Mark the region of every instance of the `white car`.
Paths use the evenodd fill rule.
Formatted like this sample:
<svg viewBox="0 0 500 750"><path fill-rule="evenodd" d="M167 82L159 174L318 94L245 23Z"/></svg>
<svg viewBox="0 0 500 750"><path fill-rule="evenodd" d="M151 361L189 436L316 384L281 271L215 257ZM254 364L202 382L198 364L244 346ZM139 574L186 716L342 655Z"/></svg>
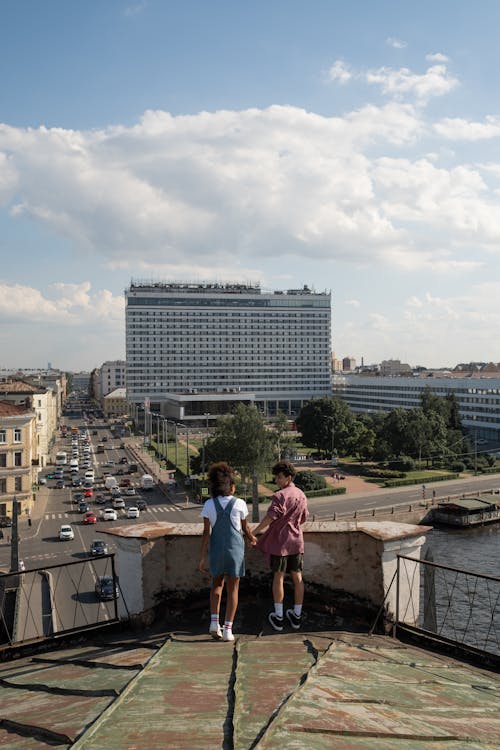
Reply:
<svg viewBox="0 0 500 750"><path fill-rule="evenodd" d="M69 540L73 540L74 538L74 532L71 526L72 525L61 525L59 535L59 539L63 541Z"/></svg>
<svg viewBox="0 0 500 750"><path fill-rule="evenodd" d="M117 511L112 508L106 508L101 512L100 516L102 520L107 521L116 521L118 516L117 515Z"/></svg>
<svg viewBox="0 0 500 750"><path fill-rule="evenodd" d="M124 499L120 496L116 496L113 500L113 508L116 509L124 509L125 507L125 503Z"/></svg>
<svg viewBox="0 0 500 750"><path fill-rule="evenodd" d="M140 514L138 507L132 506L127 509L127 517L130 518L139 518Z"/></svg>
<svg viewBox="0 0 500 750"><path fill-rule="evenodd" d="M124 491L124 494L128 496L132 496L136 495L136 491L135 488L131 487L127 487Z"/></svg>

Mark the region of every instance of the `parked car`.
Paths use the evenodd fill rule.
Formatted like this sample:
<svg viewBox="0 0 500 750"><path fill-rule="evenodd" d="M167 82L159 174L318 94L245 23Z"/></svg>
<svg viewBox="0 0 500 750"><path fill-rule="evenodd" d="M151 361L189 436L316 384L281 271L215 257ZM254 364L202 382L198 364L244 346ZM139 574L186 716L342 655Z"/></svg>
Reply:
<svg viewBox="0 0 500 750"><path fill-rule="evenodd" d="M100 516L102 520L107 521L116 521L118 516L117 515L117 511L112 508L105 508L105 509L101 511Z"/></svg>
<svg viewBox="0 0 500 750"><path fill-rule="evenodd" d="M94 512L90 511L86 513L85 514L83 518L83 524L88 525L97 523L97 517Z"/></svg>
<svg viewBox="0 0 500 750"><path fill-rule="evenodd" d="M144 499L140 498L139 497L136 501L136 506L137 506L139 510L144 511L142 510L147 510L147 503Z"/></svg>
<svg viewBox="0 0 500 750"><path fill-rule="evenodd" d="M98 539L91 542L90 549L90 554L94 556L103 555L108 554L108 548L107 543L103 540Z"/></svg>
<svg viewBox="0 0 500 750"><path fill-rule="evenodd" d="M12 519L10 516L6 515L2 515L1 517L0 515L0 527L11 527L12 525Z"/></svg>
<svg viewBox="0 0 500 750"><path fill-rule="evenodd" d="M127 510L127 517L130 518L139 518L140 512L139 513L139 508L135 506L130 506Z"/></svg>
<svg viewBox="0 0 500 750"><path fill-rule="evenodd" d="M69 540L73 540L74 538L74 532L71 526L72 525L61 525L59 535L59 539L63 541Z"/></svg>
<svg viewBox="0 0 500 750"><path fill-rule="evenodd" d="M93 496L93 492L92 488L85 488L84 491L84 497L89 498Z"/></svg>
<svg viewBox="0 0 500 750"><path fill-rule="evenodd" d="M96 579L95 590L97 597L101 600L112 600L119 597L119 593L117 579L115 579L111 576L100 576Z"/></svg>
<svg viewBox="0 0 500 750"><path fill-rule="evenodd" d="M38 477L38 484L41 485L46 485L47 481L46 477Z"/></svg>

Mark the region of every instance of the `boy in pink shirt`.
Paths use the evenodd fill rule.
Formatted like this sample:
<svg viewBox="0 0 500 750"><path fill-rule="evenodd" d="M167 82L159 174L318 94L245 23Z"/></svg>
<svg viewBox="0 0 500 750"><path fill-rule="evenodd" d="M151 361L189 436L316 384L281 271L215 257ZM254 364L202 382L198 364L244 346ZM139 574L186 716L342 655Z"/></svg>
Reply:
<svg viewBox="0 0 500 750"><path fill-rule="evenodd" d="M294 587L294 608L286 610L286 617L295 630L300 629L304 594L304 585L302 576L304 545L302 526L308 516L307 499L304 493L292 483L296 473L294 466L288 461L284 460L279 462L273 467L272 472L279 489L273 496L266 516L253 531L254 535L262 531L266 530L262 537L258 540L256 546L268 557L273 575L273 591L274 611L269 614L268 619L273 628L278 631L283 631L283 622L284 580L286 573L290 574Z"/></svg>

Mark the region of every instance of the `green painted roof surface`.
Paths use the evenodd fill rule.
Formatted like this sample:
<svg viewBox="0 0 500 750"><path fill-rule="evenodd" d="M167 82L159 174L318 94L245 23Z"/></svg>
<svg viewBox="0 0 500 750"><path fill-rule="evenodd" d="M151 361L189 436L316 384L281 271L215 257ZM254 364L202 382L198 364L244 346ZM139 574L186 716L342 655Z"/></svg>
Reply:
<svg viewBox="0 0 500 750"><path fill-rule="evenodd" d="M216 750L436 750L497 750L500 746L500 675L402 643L389 637L336 631L267 633L237 635L235 643L215 642L205 634L186 632L166 633L147 645L116 642L57 651L0 665L0 746L14 750L46 750L50 747L79 750Z"/></svg>

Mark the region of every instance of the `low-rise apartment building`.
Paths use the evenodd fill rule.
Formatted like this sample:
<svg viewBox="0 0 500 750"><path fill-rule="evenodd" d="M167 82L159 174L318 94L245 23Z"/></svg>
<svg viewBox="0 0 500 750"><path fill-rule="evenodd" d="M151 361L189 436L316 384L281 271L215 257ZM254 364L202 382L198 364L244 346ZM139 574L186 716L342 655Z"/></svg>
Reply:
<svg viewBox="0 0 500 750"><path fill-rule="evenodd" d="M31 407L23 405L17 405L7 401L0 400L0 515L12 515L12 505L14 498L21 504L21 513L25 513L30 510L33 500L32 488L37 476L37 468L33 464L36 439L36 413Z"/></svg>

